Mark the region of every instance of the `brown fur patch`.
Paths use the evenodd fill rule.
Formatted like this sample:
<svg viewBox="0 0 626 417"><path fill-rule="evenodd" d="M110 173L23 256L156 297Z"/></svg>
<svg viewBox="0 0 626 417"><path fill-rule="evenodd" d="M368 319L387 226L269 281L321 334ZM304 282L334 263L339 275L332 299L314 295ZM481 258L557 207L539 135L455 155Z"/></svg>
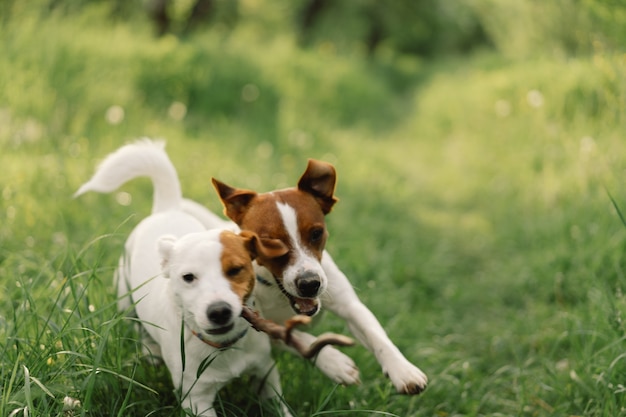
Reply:
<svg viewBox="0 0 626 417"><path fill-rule="evenodd" d="M251 294L255 284L256 278L252 264L253 255L249 251L246 243L249 239L228 231L225 231L220 234L220 241L223 246L223 251L221 257L222 268L224 275L231 283L231 287L235 293L239 295L243 304Z"/></svg>
<svg viewBox="0 0 626 417"><path fill-rule="evenodd" d="M296 215L300 241L302 245L314 255L320 262L328 234L325 224L324 212L315 203L315 198L305 192L295 190L286 190L275 193L278 199L285 203L294 209ZM321 229L322 233L319 239L312 239L312 233L317 229Z"/></svg>
<svg viewBox="0 0 626 417"><path fill-rule="evenodd" d="M298 182L298 189L312 195L320 206L324 214L328 214L334 205L338 200L334 195L335 188L337 177L335 168L329 163L312 159L309 159L306 170Z"/></svg>
<svg viewBox="0 0 626 417"><path fill-rule="evenodd" d="M283 222L277 207L277 203L287 204L295 210L298 222L299 238L301 243L320 261L328 234L325 227L324 214L312 195L294 188L256 195L241 220L240 227L244 230L248 230L257 234L262 242L266 239L278 239L290 249L286 255L275 258L268 258L258 253L257 262L270 270L275 277L282 280L282 273L286 266L294 261L293 256L294 252L293 244ZM322 229L321 238L312 242L311 235L315 229Z"/></svg>
<svg viewBox="0 0 626 417"><path fill-rule="evenodd" d="M282 275L285 267L294 261L294 245L284 225L276 204L278 202L287 204L295 210L296 214L299 239L302 245L320 261L328 235L325 225L324 215L329 213L338 200L334 195L336 180L336 171L332 165L321 161L309 160L306 170L299 180L297 187L261 194L249 190L233 188L213 178L212 181L224 205L225 214L245 231L255 232L266 247L288 249L286 253L280 255L280 250L257 254L257 262L268 269L278 280L282 280Z"/></svg>

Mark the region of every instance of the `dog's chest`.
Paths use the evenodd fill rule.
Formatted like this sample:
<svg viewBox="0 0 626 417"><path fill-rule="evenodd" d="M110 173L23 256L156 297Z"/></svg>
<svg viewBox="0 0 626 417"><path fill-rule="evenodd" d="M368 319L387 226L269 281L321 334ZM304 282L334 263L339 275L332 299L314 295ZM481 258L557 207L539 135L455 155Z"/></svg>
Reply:
<svg viewBox="0 0 626 417"><path fill-rule="evenodd" d="M270 356L270 345L268 337L251 329L244 337L231 347L222 350L218 350L208 346L194 336L187 337L185 345L186 370L196 374L201 367L206 367L200 378L207 381L226 382L252 372L262 367Z"/></svg>

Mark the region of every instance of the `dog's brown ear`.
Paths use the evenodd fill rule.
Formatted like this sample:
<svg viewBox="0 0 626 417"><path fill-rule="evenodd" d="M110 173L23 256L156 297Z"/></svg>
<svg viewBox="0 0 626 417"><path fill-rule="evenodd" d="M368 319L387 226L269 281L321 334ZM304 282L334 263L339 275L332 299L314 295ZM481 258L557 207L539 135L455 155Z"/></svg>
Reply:
<svg viewBox="0 0 626 417"><path fill-rule="evenodd" d="M254 191L242 189L237 189L229 186L221 182L214 178L212 178L212 182L224 206L224 211L225 215L238 224L240 224L251 200L258 194Z"/></svg>
<svg viewBox="0 0 626 417"><path fill-rule="evenodd" d="M250 253L253 260L259 255L265 258L273 259L284 255L288 253L288 247L278 239L261 239L253 232L245 230L239 234L244 238L244 243L247 249Z"/></svg>
<svg viewBox="0 0 626 417"><path fill-rule="evenodd" d="M257 248L258 254L266 258L273 259L285 255L289 252L289 248L279 239L259 238L258 241Z"/></svg>
<svg viewBox="0 0 626 417"><path fill-rule="evenodd" d="M336 173L335 168L331 164L309 158L307 167L304 173L298 183L298 189L313 195L318 202L324 214L328 214L334 205L338 200L334 195L336 180Z"/></svg>
<svg viewBox="0 0 626 417"><path fill-rule="evenodd" d="M241 231L239 235L243 238L244 242L244 246L249 253L252 260L256 259L258 255L257 244L258 246L258 237L255 232L245 231Z"/></svg>

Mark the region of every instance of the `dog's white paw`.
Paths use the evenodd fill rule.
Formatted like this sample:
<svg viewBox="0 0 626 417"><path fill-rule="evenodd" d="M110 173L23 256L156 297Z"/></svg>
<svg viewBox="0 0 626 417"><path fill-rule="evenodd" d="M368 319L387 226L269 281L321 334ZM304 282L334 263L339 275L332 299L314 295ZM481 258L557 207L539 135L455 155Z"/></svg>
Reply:
<svg viewBox="0 0 626 417"><path fill-rule="evenodd" d="M393 366L383 370L395 387L398 393L409 395L415 395L420 393L425 390L428 382L428 379L425 373L408 361L402 361L402 363L398 363Z"/></svg>
<svg viewBox="0 0 626 417"><path fill-rule="evenodd" d="M336 349L330 346L325 346L319 353L315 361L315 365L328 377L335 382L344 385L360 384L359 370L353 360L348 356Z"/></svg>

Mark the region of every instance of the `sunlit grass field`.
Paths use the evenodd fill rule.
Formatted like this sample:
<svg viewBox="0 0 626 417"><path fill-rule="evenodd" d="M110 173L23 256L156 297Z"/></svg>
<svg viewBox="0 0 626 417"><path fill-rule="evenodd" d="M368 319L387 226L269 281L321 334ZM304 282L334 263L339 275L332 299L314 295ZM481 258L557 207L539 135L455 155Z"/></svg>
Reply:
<svg viewBox="0 0 626 417"><path fill-rule="evenodd" d="M329 216L329 250L401 351L431 377L428 389L417 397L397 396L372 355L360 347L345 348L361 368L361 386L337 387L309 364L288 354L276 353L287 403L297 415L468 416L626 416L626 261L626 229L619 215L626 212L626 58L604 51L578 58L543 57L519 62L488 51L469 58L450 58L429 62L390 53L374 57L337 51L330 45L304 50L287 35L272 36L252 24L232 33L217 30L184 38L154 38L147 23L112 23L94 9L73 18L25 16L5 23L0 31L0 416L183 416L166 370L142 361L133 323L117 312L112 274L128 232L150 211L152 192L149 182L141 179L110 195L71 196L103 156L139 136L163 137L187 195L218 212L222 211L209 178L260 191L294 185L311 157L335 163L339 176L337 192L340 202ZM221 416L277 415L270 405L260 403L244 381L235 381L221 395L217 404ZM312 331L348 332L344 323L327 313Z"/></svg>

